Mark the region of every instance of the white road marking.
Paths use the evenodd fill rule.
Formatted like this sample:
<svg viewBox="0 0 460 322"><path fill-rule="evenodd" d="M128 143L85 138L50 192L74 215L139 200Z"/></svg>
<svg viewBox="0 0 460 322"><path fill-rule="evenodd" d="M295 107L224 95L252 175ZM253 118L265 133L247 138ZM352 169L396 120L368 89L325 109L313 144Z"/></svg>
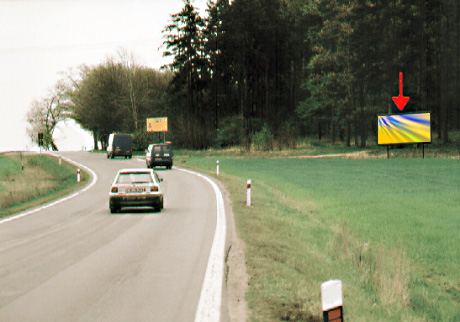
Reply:
<svg viewBox="0 0 460 322"><path fill-rule="evenodd" d="M217 218L216 229L212 246L203 283L197 310L195 317L195 322L216 322L220 321L221 312L222 290L224 270L226 230L226 222L224 204L222 194L216 183L206 176L196 172L188 170L175 168L178 170L188 172L203 178L213 187L216 196L217 206Z"/></svg>
<svg viewBox="0 0 460 322"><path fill-rule="evenodd" d="M81 164L67 158L63 157L61 158L66 161L84 169L91 173L93 179L91 183L80 190L74 193L63 198L57 200L36 208L20 213L16 215L5 218L0 220L0 224L2 224L25 217L32 214L55 205L63 202L77 196L78 195L89 189L96 183L98 178L95 172L89 168ZM56 157L60 156L52 153L48 153L48 154Z"/></svg>

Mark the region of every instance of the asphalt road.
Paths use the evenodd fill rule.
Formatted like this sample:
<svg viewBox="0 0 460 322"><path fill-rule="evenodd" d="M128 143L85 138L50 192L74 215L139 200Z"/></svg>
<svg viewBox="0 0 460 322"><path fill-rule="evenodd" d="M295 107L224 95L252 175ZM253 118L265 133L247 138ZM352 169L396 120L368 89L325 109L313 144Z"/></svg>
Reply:
<svg viewBox="0 0 460 322"><path fill-rule="evenodd" d="M71 199L17 220L0 224L0 322L60 321L194 321L206 267L216 227L216 198L212 187L203 179L192 174L177 170L158 170L158 175L164 179L164 210L160 213L133 210L111 215L108 206L108 191L117 171L122 168L132 168L145 167L140 161L120 159L109 160L102 154L67 152L64 156L83 164L95 171L99 179L93 187Z"/></svg>

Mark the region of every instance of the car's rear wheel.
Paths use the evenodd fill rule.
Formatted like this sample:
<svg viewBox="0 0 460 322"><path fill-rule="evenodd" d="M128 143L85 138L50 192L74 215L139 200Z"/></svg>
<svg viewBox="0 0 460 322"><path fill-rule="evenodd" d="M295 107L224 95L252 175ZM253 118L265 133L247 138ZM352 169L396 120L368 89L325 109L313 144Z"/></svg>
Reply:
<svg viewBox="0 0 460 322"><path fill-rule="evenodd" d="M163 202L160 202L153 205L153 207L155 212L161 212L161 209L163 209Z"/></svg>
<svg viewBox="0 0 460 322"><path fill-rule="evenodd" d="M112 214L113 214L118 212L118 208L112 207L111 206L110 211Z"/></svg>

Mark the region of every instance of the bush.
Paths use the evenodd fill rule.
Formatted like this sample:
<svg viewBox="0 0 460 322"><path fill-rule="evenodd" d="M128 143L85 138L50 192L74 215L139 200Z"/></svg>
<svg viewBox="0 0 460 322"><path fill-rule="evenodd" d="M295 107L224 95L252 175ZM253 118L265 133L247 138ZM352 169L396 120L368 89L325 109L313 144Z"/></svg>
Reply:
<svg viewBox="0 0 460 322"><path fill-rule="evenodd" d="M256 132L252 135L251 140L252 149L259 151L268 151L273 149L273 143L274 137L272 133L269 128L265 125L264 125L260 131Z"/></svg>
<svg viewBox="0 0 460 322"><path fill-rule="evenodd" d="M221 127L217 130L216 145L217 148L239 145L244 141L244 120L242 116L233 116L223 119L221 122Z"/></svg>
<svg viewBox="0 0 460 322"><path fill-rule="evenodd" d="M296 148L296 139L298 135L298 128L294 120L287 120L282 124L278 130L278 141L279 149L282 150L283 148L294 149Z"/></svg>
<svg viewBox="0 0 460 322"><path fill-rule="evenodd" d="M134 152L135 151L143 151L148 148L149 145L155 143L164 143L164 134L162 133L146 132L145 130L141 130L137 132L136 132L132 135L133 143L132 147Z"/></svg>

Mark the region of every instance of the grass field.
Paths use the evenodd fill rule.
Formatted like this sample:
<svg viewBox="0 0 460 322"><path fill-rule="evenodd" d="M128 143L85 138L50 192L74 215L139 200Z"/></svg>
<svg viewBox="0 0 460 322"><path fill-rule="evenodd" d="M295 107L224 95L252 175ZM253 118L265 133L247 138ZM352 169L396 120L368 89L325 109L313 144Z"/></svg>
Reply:
<svg viewBox="0 0 460 322"><path fill-rule="evenodd" d="M80 183L76 183L76 167L64 161L59 166L59 159L50 155L42 154L21 154L0 154L0 218L16 213L63 196L87 184L90 176L85 172L81 170L81 179Z"/></svg>
<svg viewBox="0 0 460 322"><path fill-rule="evenodd" d="M220 160L220 179L224 182L231 195L238 234L246 243L246 260L250 277L249 288L246 298L249 303L251 321L321 321L320 284L330 279L343 280L345 320L350 321L460 321L460 159L448 155L444 158L411 158L411 153L403 152L404 158L385 159L381 158L350 159L346 158L302 159L262 158L240 156L234 157L224 154L213 155L209 151L205 153L188 153L175 157L176 165L196 168L211 175L215 174L216 158ZM249 208L245 206L247 178L252 178L253 205Z"/></svg>

